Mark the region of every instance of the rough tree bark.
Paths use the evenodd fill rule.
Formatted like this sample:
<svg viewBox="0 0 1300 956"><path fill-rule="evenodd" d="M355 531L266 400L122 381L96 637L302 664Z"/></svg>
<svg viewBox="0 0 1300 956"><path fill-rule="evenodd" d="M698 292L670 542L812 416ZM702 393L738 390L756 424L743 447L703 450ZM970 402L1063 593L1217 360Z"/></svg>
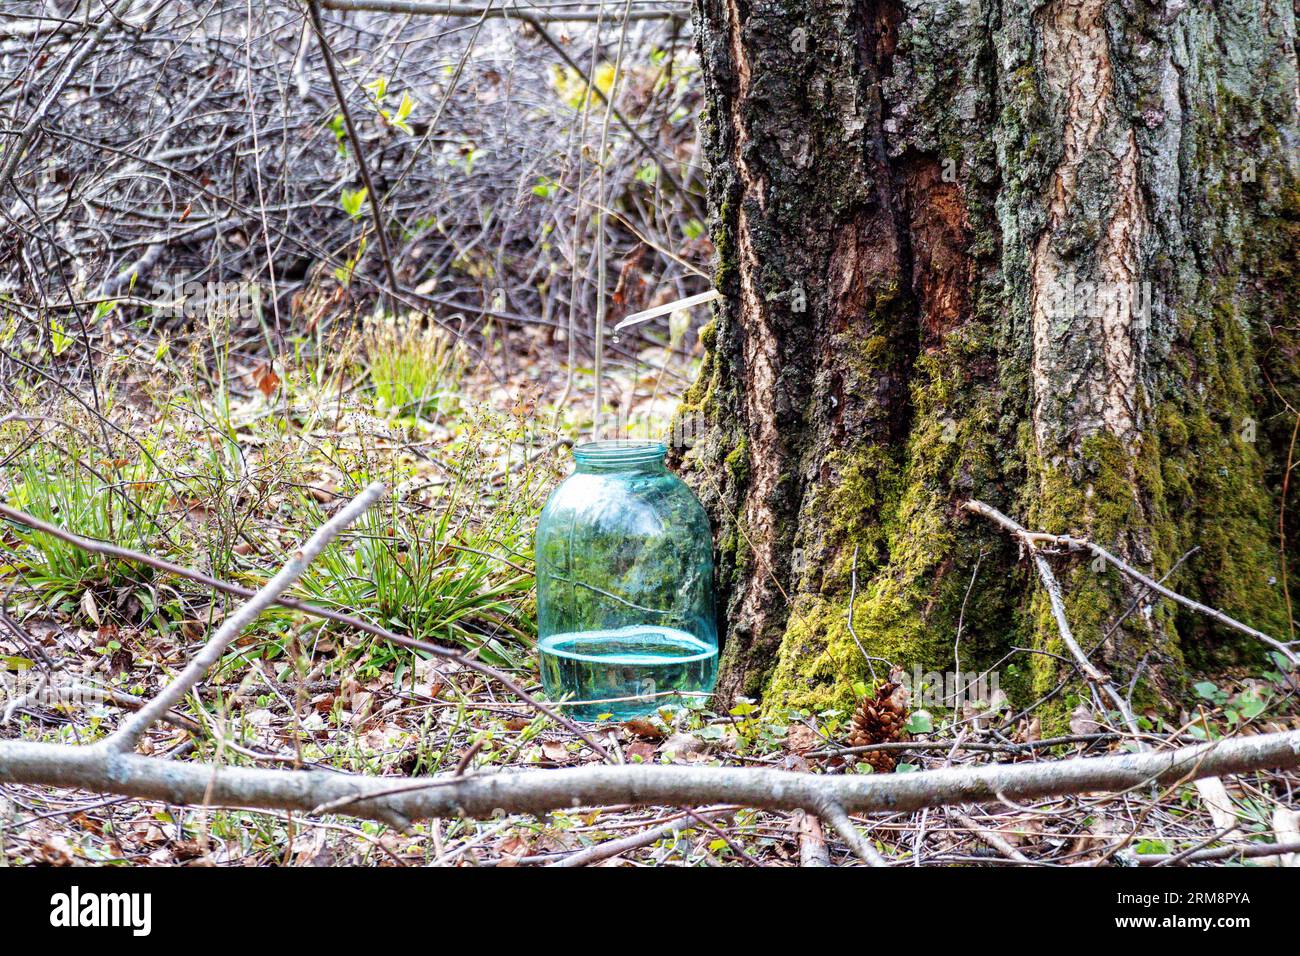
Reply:
<svg viewBox="0 0 1300 956"><path fill-rule="evenodd" d="M1299 131L1294 0L1050 0L697 0L696 17L708 104L704 122L719 302L704 336L708 358L681 412L704 422L703 436L680 462L715 519L726 632L722 693L764 697L771 705L843 705L869 670L863 651L909 668L952 670L960 621L960 668L992 664L1013 647L1035 649L1002 665L1002 684L1027 698L1068 676L1048 607L1013 548L958 511L961 500L977 496L1040 530L1088 536L1157 579L1176 566L1170 585L1284 640L1292 639L1285 566L1296 559L1282 498L1298 414L1296 339ZM1080 642L1119 682L1137 676L1137 708L1172 699L1192 669L1261 658L1260 646L1162 603L1124 614L1139 592L1109 568L1076 558L1056 561Z"/></svg>

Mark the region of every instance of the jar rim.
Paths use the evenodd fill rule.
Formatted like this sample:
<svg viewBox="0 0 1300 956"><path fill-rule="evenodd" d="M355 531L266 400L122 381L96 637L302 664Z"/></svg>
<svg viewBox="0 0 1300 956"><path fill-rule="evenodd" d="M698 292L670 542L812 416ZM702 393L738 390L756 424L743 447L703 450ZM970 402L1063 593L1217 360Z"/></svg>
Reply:
<svg viewBox="0 0 1300 956"><path fill-rule="evenodd" d="M645 440L613 439L581 443L573 447L572 454L578 463L605 464L609 465L641 463L659 460L666 456L667 446L662 442Z"/></svg>

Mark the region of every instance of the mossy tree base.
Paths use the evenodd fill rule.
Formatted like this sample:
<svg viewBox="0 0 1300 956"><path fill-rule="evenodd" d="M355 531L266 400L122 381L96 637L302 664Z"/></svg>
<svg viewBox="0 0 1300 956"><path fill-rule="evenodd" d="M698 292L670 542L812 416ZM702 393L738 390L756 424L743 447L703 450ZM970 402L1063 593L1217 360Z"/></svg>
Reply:
<svg viewBox="0 0 1300 956"><path fill-rule="evenodd" d="M682 411L707 422L706 434L680 461L714 518L726 630L720 691L781 705L846 706L872 657L939 672L997 666L1015 702L1026 703L1068 676L1046 604L1010 541L960 513L960 502L977 496L1041 530L1090 536L1154 576L1267 632L1290 634L1285 564L1298 534L1279 537L1282 489L1299 402L1295 322L1298 224L1295 20L1289 0L1229 0L1215 5L1111 4L1096 0L937 3L699 0L696 10L708 105L705 129L720 305L705 338L709 358ZM1150 603L1116 574L1075 559L1058 566L1078 640L1121 681L1136 679L1138 705L1173 700L1193 668L1261 654L1238 636Z"/></svg>

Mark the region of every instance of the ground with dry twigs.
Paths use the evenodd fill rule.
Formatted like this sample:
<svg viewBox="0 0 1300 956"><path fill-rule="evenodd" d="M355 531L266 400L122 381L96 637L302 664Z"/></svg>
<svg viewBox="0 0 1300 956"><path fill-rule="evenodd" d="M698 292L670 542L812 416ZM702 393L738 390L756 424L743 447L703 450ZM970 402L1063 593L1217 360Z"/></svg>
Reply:
<svg viewBox="0 0 1300 956"><path fill-rule="evenodd" d="M706 291L710 255L697 153L698 70L682 5L664 0L625 20L399 16L315 3L315 27L299 3L116 3L102 19L85 4L23 1L0 11L0 109L10 136L0 163L0 632L0 746L25 742L108 748L121 739L141 754L203 767L301 770L312 780L467 781L515 771L641 764L876 778L1002 764L1030 767L1300 730L1294 662L1262 645L1255 667L1199 677L1196 700L1178 712L1132 712L1132 691L1085 672L1091 695L1063 683L1038 701L971 695L904 685L886 661L851 711L670 701L647 718L575 727L537 706L532 535L541 504L568 467L568 447L607 420L638 434L663 434L702 357L697 315L678 308L615 339L603 333L622 317ZM309 811L176 803L27 782L0 782L0 864L249 865L1128 865L1300 863L1296 769L1264 770L1051 795L848 815L834 803L778 810L723 804L611 805L414 820L362 818L346 800ZM243 628L156 723L136 718L306 542L377 482L376 501L316 554L284 596ZM995 512L989 540L1008 531L1028 542L1044 584L1079 542L1044 541ZM1043 728L1039 709L1062 694L1076 704L1068 728Z"/></svg>

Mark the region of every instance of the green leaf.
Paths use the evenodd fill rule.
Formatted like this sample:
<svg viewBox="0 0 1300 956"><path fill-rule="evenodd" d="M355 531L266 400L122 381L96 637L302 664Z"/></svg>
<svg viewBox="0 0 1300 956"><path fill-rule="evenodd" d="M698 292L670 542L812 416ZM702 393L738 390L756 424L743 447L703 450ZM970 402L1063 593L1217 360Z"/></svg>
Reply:
<svg viewBox="0 0 1300 956"><path fill-rule="evenodd" d="M1194 692L1199 696L1207 700L1214 700L1218 692L1217 685L1212 682L1205 681L1197 683L1193 687Z"/></svg>
<svg viewBox="0 0 1300 956"><path fill-rule="evenodd" d="M349 215L355 218L359 215L367 197L367 189L364 187L358 190L343 189L341 199L341 206Z"/></svg>
<svg viewBox="0 0 1300 956"><path fill-rule="evenodd" d="M653 161L646 161L638 170L635 177L638 181L648 185L654 185L658 177L659 166Z"/></svg>
<svg viewBox="0 0 1300 956"><path fill-rule="evenodd" d="M1256 718L1265 711L1268 703L1262 698L1252 695L1243 695L1238 701L1242 718L1248 720Z"/></svg>
<svg viewBox="0 0 1300 956"><path fill-rule="evenodd" d="M933 732L933 723L931 715L926 711L923 710L913 711L909 718L906 728L909 733L916 734L926 734Z"/></svg>
<svg viewBox="0 0 1300 956"><path fill-rule="evenodd" d="M408 92L404 92L396 114L397 120L404 120L409 117L415 105L414 101Z"/></svg>
<svg viewBox="0 0 1300 956"><path fill-rule="evenodd" d="M385 117L391 125L410 135L414 135L414 129L406 122L415 107L415 102L408 92L404 92L396 112L391 115L385 112Z"/></svg>
<svg viewBox="0 0 1300 956"><path fill-rule="evenodd" d="M66 332L62 324L56 319L51 318L50 323L51 345L53 354L57 356L63 353L72 344L73 340Z"/></svg>
<svg viewBox="0 0 1300 956"><path fill-rule="evenodd" d="M336 114L330 122L329 127L335 135L338 153L341 157L347 155L346 142L346 125L345 120L342 114Z"/></svg>

